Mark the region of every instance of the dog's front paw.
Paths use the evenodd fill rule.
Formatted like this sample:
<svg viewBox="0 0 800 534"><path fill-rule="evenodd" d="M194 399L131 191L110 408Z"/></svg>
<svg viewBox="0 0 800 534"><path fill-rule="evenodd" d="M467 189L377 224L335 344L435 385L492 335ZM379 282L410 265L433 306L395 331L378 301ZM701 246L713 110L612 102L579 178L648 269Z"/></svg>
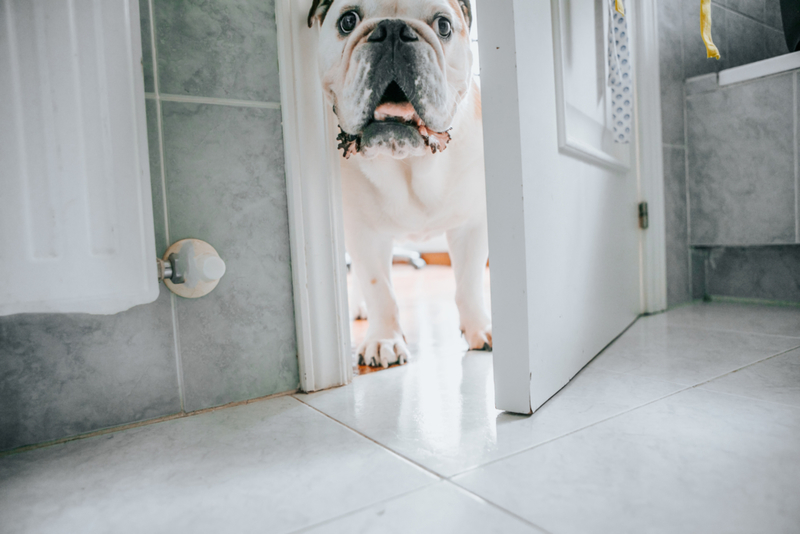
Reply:
<svg viewBox="0 0 800 534"><path fill-rule="evenodd" d="M408 349L401 334L391 338L375 339L368 335L367 338L358 348L359 364L375 367L381 366L385 368L392 364L397 363L401 365L405 364L408 360Z"/></svg>
<svg viewBox="0 0 800 534"><path fill-rule="evenodd" d="M463 329L462 331L469 346L469 350L492 350L492 327L490 323L482 326L468 327Z"/></svg>

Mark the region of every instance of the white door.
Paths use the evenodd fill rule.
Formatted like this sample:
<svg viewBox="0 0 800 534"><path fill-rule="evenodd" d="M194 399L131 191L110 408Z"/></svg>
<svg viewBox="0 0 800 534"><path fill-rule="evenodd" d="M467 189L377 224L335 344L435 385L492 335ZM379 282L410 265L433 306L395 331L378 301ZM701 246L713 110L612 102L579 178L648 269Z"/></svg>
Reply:
<svg viewBox="0 0 800 534"><path fill-rule="evenodd" d="M639 188L636 137L627 145L612 142L606 66L607 62L608 0L495 0L478 5L489 220L496 401L498 409L529 414L548 400L643 311L640 276ZM634 1L625 1L629 19L634 21Z"/></svg>

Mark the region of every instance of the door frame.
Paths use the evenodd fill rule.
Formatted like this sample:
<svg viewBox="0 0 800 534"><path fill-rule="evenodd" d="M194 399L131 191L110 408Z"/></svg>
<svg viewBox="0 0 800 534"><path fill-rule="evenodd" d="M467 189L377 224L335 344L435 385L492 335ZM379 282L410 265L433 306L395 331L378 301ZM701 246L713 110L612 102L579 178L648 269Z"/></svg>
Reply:
<svg viewBox="0 0 800 534"><path fill-rule="evenodd" d="M338 155L332 148L336 126L335 119L324 103L317 67L317 32L307 28L307 15L312 0L275 0L286 176L297 344L301 390L310 392L348 384L353 378L346 273L341 188ZM640 281L641 313L656 313L666 309L666 247L657 10L655 0L640 0L634 10L635 22L639 31L635 31L636 61L636 130L639 144L638 167L640 200L649 202L649 229L640 232Z"/></svg>
<svg viewBox="0 0 800 534"><path fill-rule="evenodd" d="M317 34L306 26L311 0L275 0L285 165L297 347L301 390L310 392L348 384L353 376L351 352L340 175L338 159L331 149L331 140L336 137L335 126L326 110L317 68Z"/></svg>

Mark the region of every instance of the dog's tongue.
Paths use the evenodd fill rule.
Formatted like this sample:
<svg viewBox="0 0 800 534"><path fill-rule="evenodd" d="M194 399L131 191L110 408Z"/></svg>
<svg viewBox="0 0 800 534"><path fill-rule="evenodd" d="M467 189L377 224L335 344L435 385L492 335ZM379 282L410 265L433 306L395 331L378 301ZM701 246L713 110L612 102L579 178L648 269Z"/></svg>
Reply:
<svg viewBox="0 0 800 534"><path fill-rule="evenodd" d="M396 103L387 102L378 106L375 110L374 115L374 119L377 121L383 121L390 117L398 119L405 122L413 122L416 115L416 112L413 106L410 102Z"/></svg>
<svg viewBox="0 0 800 534"><path fill-rule="evenodd" d="M374 121L385 121L388 119L394 119L411 125L415 125L420 134L424 138L426 146L430 147L433 153L444 151L451 140L450 132L436 132L429 130L422 120L417 114L411 103L407 102L399 103L388 102L379 105L375 110L374 115ZM349 144L345 143L339 147L344 149L344 157L348 159L351 154L356 153L359 149L352 140ZM342 135L346 135L343 131Z"/></svg>

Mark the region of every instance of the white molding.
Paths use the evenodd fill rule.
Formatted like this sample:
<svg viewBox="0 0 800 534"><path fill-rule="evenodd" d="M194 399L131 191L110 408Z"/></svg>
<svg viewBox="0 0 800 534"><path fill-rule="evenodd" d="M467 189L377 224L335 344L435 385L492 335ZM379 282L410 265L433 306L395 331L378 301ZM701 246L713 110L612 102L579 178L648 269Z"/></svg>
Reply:
<svg viewBox="0 0 800 534"><path fill-rule="evenodd" d="M317 29L308 29L306 21L310 0L276 0L276 13L286 174L297 342L301 390L308 392L344 385L352 381L352 370L347 300L339 161L334 159L331 148L333 127L326 112L317 67Z"/></svg>
<svg viewBox="0 0 800 534"><path fill-rule="evenodd" d="M553 40L555 61L556 107L558 126L558 140L560 152L615 171L626 171L630 169L630 151L626 151L626 145L613 144L611 131L608 135L608 140L615 153L600 148L591 138L596 137L591 130L602 130L605 126L586 116L567 102L567 90L564 75L566 68L563 50L567 47L565 31L566 22L561 14L568 12L562 4L569 0L553 0L552 4L553 14Z"/></svg>
<svg viewBox="0 0 800 534"><path fill-rule="evenodd" d="M642 0L626 3L626 8L633 11L635 51L635 99L637 106L635 117L638 140L638 174L640 182L640 200L648 202L649 228L641 232L641 263L642 309L643 313L657 313L667 308L665 202L662 135L657 11L656 0Z"/></svg>
<svg viewBox="0 0 800 534"><path fill-rule="evenodd" d="M719 86L724 86L747 81L796 69L800 69L800 51L798 51L736 67L720 71L718 80Z"/></svg>

